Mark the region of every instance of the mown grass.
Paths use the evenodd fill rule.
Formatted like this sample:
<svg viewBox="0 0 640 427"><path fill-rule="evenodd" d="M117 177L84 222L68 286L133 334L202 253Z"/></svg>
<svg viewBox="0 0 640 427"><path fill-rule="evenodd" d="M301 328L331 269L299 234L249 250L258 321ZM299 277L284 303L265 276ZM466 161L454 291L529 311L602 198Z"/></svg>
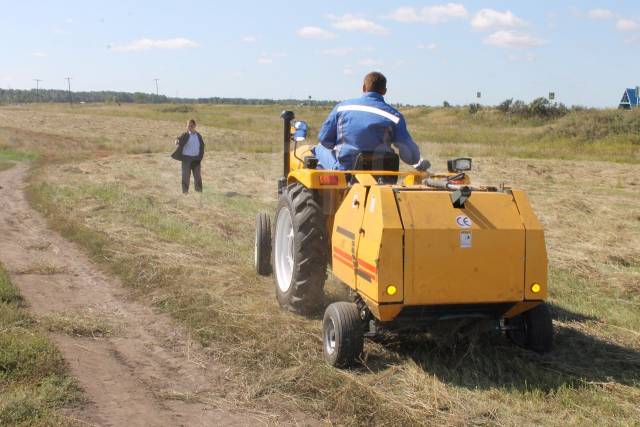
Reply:
<svg viewBox="0 0 640 427"><path fill-rule="evenodd" d="M582 234L617 216L598 207L623 203L639 216L638 203L628 197L633 191L636 172L613 193L605 191L624 166L609 172L593 165L543 162L531 163L486 160L478 164L480 177L504 179L504 170L521 170L516 180L531 183L533 200L550 229L551 298L557 334L556 347L550 355L540 356L516 348L503 338L483 331L481 325L447 324L425 336L390 339L381 343L367 343L365 360L361 368L343 372L330 368L322 361L319 317L305 318L280 311L275 301L271 279L257 278L252 268L253 222L257 210L273 210L276 172L267 167L276 156L245 154L231 156L211 153L204 163L205 192L181 197L174 163L162 156L137 156L45 168L32 178L30 197L62 232L89 249L94 259L113 271L144 298L190 327L195 337L209 349L210 356L235 369L235 387L228 396L246 404L277 405L282 398L335 423L359 425L470 424L620 425L633 423L638 417L637 401L640 397L640 289L633 287L639 221L632 215L621 220L616 229L602 233L604 241ZM346 297L339 285L329 282L325 303ZM597 174L601 182L584 193L570 190L583 187ZM625 235L631 247L619 248L606 242L618 240ZM614 282L606 280L610 267L619 270ZM561 249L568 248L578 255L566 255ZM586 222L591 217L602 217L601 222ZM623 260L611 267L611 257ZM602 255L589 252L593 244Z"/></svg>
<svg viewBox="0 0 640 427"><path fill-rule="evenodd" d="M66 373L66 367L61 355L55 347L43 334L34 320L21 305L21 299L17 289L10 282L6 274L0 266L0 425L23 426L52 426L73 424L62 411L79 403L80 394L73 381Z"/></svg>
<svg viewBox="0 0 640 427"><path fill-rule="evenodd" d="M94 259L121 277L145 299L190 327L194 336L209 349L210 356L234 368L235 388L227 396L247 404L277 405L283 399L338 424L484 424L609 425L632 424L640 417L637 404L640 399L640 280L640 206L635 195L640 181L637 166L590 162L514 161L513 157L603 160L638 163L634 112L601 111L576 113L551 121L510 117L486 110L474 115L460 109L412 109L405 112L415 138L423 143L423 151L438 164L449 154L480 155L474 174L486 182L507 181L527 189L546 227L551 265L551 298L558 336L554 353L542 357L516 349L503 338L479 331L480 325L450 325L429 335L367 344L364 367L349 372L327 368L321 357L319 318L308 319L282 312L274 301L272 280L258 278L252 270L253 222L257 210L272 211L280 156L257 153L279 152L281 134L280 107L190 106L188 110L166 106L122 106L87 105L70 108L58 106L3 107L0 112L14 128L0 128L0 148L39 153L43 162L33 174L29 195L57 229L86 248ZM204 164L205 194L182 196L179 191L177 165L165 156L186 119L195 116L209 144ZM317 129L328 110L304 108L295 111ZM330 282L325 303L346 297L341 288ZM34 118L39 121L38 132L13 130L28 128Z"/></svg>

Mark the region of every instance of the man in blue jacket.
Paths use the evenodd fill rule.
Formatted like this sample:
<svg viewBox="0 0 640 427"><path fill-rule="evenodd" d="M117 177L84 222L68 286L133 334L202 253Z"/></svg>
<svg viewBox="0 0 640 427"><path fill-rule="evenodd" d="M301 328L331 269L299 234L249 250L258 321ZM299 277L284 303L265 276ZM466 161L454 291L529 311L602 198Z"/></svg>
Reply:
<svg viewBox="0 0 640 427"><path fill-rule="evenodd" d="M362 97L340 102L331 112L322 126L318 135L319 144L313 149L322 169L349 170L353 168L356 157L361 152L392 152L391 143L397 148L401 159L419 171L426 171L430 166L429 161L421 158L419 148L411 137L407 129L405 120L401 113L386 103L383 97L387 92L385 76L378 72L371 72L364 77Z"/></svg>

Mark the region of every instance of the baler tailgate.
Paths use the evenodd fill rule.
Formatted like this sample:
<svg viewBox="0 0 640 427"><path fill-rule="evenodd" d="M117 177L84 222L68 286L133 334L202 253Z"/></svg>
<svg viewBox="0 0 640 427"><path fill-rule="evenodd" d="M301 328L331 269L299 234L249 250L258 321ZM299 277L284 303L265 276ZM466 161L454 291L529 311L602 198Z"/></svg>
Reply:
<svg viewBox="0 0 640 427"><path fill-rule="evenodd" d="M503 193L475 192L462 209L454 208L448 191L399 191L395 193L405 232L405 253L404 266L405 274L404 305L462 304L520 301L523 297L525 246L525 233L521 218L511 195Z"/></svg>

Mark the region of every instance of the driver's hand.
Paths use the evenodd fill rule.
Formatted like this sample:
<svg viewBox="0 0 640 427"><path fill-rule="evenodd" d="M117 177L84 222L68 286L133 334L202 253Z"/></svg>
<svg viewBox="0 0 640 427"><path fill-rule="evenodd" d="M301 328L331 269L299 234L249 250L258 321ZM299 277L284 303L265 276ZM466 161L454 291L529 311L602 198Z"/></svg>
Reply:
<svg viewBox="0 0 640 427"><path fill-rule="evenodd" d="M417 164L411 166L414 168L418 171L422 172L426 172L431 167L431 163L428 160L421 158Z"/></svg>

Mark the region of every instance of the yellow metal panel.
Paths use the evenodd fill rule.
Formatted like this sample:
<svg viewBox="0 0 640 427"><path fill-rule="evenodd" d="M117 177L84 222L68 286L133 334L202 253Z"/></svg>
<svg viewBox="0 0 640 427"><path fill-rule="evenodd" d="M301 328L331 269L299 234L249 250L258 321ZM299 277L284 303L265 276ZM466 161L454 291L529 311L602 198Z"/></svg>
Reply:
<svg viewBox="0 0 640 427"><path fill-rule="evenodd" d="M369 190L366 202L357 253L357 290L376 302L401 302L403 298L403 230L392 189L388 186L373 186ZM385 291L389 285L393 285L397 290L396 295L390 295Z"/></svg>
<svg viewBox="0 0 640 427"><path fill-rule="evenodd" d="M332 235L332 268L333 274L348 286L354 289L356 288L357 246L363 217L367 188L359 184L355 184L347 194L335 216Z"/></svg>
<svg viewBox="0 0 640 427"><path fill-rule="evenodd" d="M523 297L524 259L525 242L522 222L511 195L499 193L474 192L463 209L454 209L448 191L398 191L397 200L405 230L404 287L404 305L481 303L520 301Z"/></svg>
<svg viewBox="0 0 640 427"><path fill-rule="evenodd" d="M526 232L526 249L525 272L524 289L525 299L530 300L544 300L547 296L547 285L548 281L547 274L547 265L548 263L543 229L542 225L534 213L532 208L526 195L522 190L512 190L513 197L521 216ZM541 284L541 291L537 293L532 293L531 286L535 283Z"/></svg>
<svg viewBox="0 0 640 427"><path fill-rule="evenodd" d="M334 189L343 189L347 187L346 177L344 173L333 171L309 169L297 169L290 172L288 178L288 183L298 182L308 188L321 190ZM320 184L320 176L324 175L337 176L339 184L333 185Z"/></svg>

